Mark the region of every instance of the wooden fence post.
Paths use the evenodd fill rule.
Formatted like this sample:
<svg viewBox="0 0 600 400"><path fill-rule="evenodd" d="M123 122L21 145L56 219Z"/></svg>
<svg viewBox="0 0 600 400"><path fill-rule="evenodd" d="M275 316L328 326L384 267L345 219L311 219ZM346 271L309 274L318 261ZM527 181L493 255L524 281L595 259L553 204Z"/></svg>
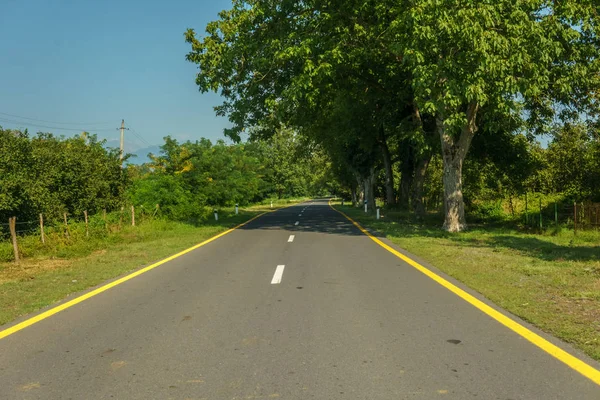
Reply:
<svg viewBox="0 0 600 400"><path fill-rule="evenodd" d="M9 218L9 228L12 239L13 248L14 252L15 262L18 263L20 262L16 231L16 217L11 217L13 218Z"/></svg>
<svg viewBox="0 0 600 400"><path fill-rule="evenodd" d="M43 214L41 213L39 214L40 222L41 240L44 245L45 243L45 236L44 227Z"/></svg>
<svg viewBox="0 0 600 400"><path fill-rule="evenodd" d="M135 214L134 205L132 205L131 208L131 222L132 226L135 226Z"/></svg>
<svg viewBox="0 0 600 400"><path fill-rule="evenodd" d="M66 239L70 238L69 230L68 227L67 214L65 211L63 215L64 216L65 232L65 236L68 238Z"/></svg>
<svg viewBox="0 0 600 400"><path fill-rule="evenodd" d="M86 237L89 237L88 219L88 213L85 209L84 214L85 221L86 233Z"/></svg>

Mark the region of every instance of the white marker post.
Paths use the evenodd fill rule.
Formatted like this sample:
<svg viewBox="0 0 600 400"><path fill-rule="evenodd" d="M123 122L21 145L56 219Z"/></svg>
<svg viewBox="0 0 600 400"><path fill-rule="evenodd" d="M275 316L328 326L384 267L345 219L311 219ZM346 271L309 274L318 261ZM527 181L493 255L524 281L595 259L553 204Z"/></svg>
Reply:
<svg viewBox="0 0 600 400"><path fill-rule="evenodd" d="M218 213L216 209L215 208L214 213L215 221L218 221Z"/></svg>
<svg viewBox="0 0 600 400"><path fill-rule="evenodd" d="M270 207L273 208L273 203L271 200Z"/></svg>
<svg viewBox="0 0 600 400"><path fill-rule="evenodd" d="M238 215L238 204L235 204L235 214Z"/></svg>
<svg viewBox="0 0 600 400"><path fill-rule="evenodd" d="M381 208L377 207L376 212L376 219L379 220L380 218L380 209Z"/></svg>
<svg viewBox="0 0 600 400"><path fill-rule="evenodd" d="M366 214L368 211L367 199L366 201L365 199L364 204L364 210Z"/></svg>

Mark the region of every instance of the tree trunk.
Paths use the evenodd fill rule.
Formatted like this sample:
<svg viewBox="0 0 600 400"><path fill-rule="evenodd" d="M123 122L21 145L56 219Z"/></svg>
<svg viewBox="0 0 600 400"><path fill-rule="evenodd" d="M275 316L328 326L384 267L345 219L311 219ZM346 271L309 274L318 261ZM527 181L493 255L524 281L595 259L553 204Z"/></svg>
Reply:
<svg viewBox="0 0 600 400"><path fill-rule="evenodd" d="M369 174L364 180L364 186L365 200L367 201L367 205L369 210L374 210L376 205L375 203L374 192L375 174L375 170L372 166Z"/></svg>
<svg viewBox="0 0 600 400"><path fill-rule="evenodd" d="M425 144L425 148L421 151L421 155L416 162L414 173L412 193L412 207L418 220L424 219L426 212L426 206L423 199L423 191L427 169L432 157L432 151L430 147ZM422 133L427 142L435 138L435 128L430 127L426 128L418 106L414 103L413 116L413 123L415 124L417 131Z"/></svg>
<svg viewBox="0 0 600 400"><path fill-rule="evenodd" d="M399 189L399 199L398 203L402 208L409 209L410 190L413 182L413 151L412 147L407 143L404 154L401 160L401 175Z"/></svg>
<svg viewBox="0 0 600 400"><path fill-rule="evenodd" d="M425 207L423 201L423 190L426 174L426 172L432 156L431 152L426 152L419 160L415 169L412 197L412 205L418 219L424 218L426 212Z"/></svg>
<svg viewBox="0 0 600 400"><path fill-rule="evenodd" d="M437 119L437 127L440 137L442 150L443 170L444 201L445 219L443 228L450 232L458 232L466 229L466 223L464 207L464 202L462 190L462 171L463 163L473 137L477 129L476 124L476 120L477 112L479 107L477 103L473 102L468 106L467 113L467 123L463 128L458 141L455 141L451 134L445 130L443 117L438 114Z"/></svg>
<svg viewBox="0 0 600 400"><path fill-rule="evenodd" d="M382 156L384 165L385 173L386 204L390 206L395 205L394 183L392 163L391 157L384 130L383 125L380 125L380 138L379 142L382 152Z"/></svg>
<svg viewBox="0 0 600 400"><path fill-rule="evenodd" d="M364 198L365 193L364 190L364 181L357 173L356 177L357 181L357 192L358 190L357 199L358 200L356 206L358 207L362 207L364 200L365 196Z"/></svg>
<svg viewBox="0 0 600 400"><path fill-rule="evenodd" d="M357 189L356 185L353 185L351 189L352 205L354 207L356 207L357 199Z"/></svg>
<svg viewBox="0 0 600 400"><path fill-rule="evenodd" d="M450 232L458 232L466 229L466 223L464 211L464 203L462 191L462 161L448 160L444 159L443 173L444 195L444 201L445 219L443 228Z"/></svg>

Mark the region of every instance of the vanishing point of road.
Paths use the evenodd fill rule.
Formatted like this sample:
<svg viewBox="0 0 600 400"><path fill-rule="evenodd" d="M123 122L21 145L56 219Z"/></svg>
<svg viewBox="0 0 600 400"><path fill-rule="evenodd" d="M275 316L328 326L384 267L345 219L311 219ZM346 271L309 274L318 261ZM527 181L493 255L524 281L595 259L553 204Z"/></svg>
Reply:
<svg viewBox="0 0 600 400"><path fill-rule="evenodd" d="M599 365L568 346L535 330L429 266L432 273L510 318L511 323L548 341L545 350L389 251L380 244L401 251L381 237L378 244L323 200L315 200L268 213L210 242L0 339L0 399L351 399L373 399L600 400L600 385L550 352L562 349L595 375ZM1 328L5 331L32 316Z"/></svg>

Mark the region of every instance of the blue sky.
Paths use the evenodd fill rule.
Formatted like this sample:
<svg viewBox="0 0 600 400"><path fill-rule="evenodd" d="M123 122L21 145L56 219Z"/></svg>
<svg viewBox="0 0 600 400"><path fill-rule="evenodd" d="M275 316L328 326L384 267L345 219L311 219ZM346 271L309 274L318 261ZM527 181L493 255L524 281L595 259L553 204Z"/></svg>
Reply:
<svg viewBox="0 0 600 400"><path fill-rule="evenodd" d="M227 119L214 116L213 106L220 104L220 98L215 94L201 94L194 83L197 66L184 60L189 47L184 41L183 32L190 27L203 34L206 23L216 19L218 11L230 8L231 0L142 1L138 0L2 0L0 17L0 125L6 128L29 128L30 132L45 131L71 136L85 129L111 141L117 147L119 134L116 129L123 118L131 131L126 133L126 152L162 143L163 136L170 135L182 140L206 137L215 140L223 137L223 128L229 126ZM63 128L55 129L33 126L40 125Z"/></svg>

